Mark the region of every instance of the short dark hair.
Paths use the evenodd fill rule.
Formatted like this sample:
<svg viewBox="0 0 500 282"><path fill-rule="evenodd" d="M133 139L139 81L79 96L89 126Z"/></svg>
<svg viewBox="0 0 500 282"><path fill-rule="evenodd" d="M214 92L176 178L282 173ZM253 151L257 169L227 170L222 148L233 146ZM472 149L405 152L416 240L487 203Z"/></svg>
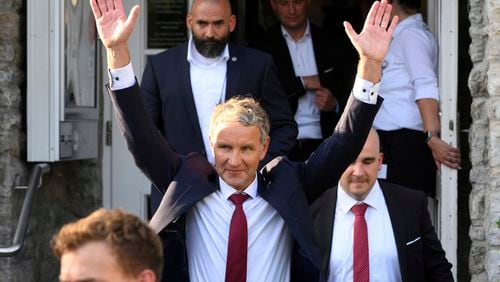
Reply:
<svg viewBox="0 0 500 282"><path fill-rule="evenodd" d="M158 280L160 280L163 266L163 253L162 244L157 234L144 222L134 215L130 214L118 209L107 211L101 208L84 218L65 225L61 229L53 238L51 243L54 254L59 258L66 252L75 250L90 242L105 242L110 248L123 273L129 276L134 277L138 276L143 270L150 269L155 273Z"/></svg>
<svg viewBox="0 0 500 282"><path fill-rule="evenodd" d="M421 6L421 0L393 0L391 1L396 1L405 11L412 10L414 10L419 11Z"/></svg>

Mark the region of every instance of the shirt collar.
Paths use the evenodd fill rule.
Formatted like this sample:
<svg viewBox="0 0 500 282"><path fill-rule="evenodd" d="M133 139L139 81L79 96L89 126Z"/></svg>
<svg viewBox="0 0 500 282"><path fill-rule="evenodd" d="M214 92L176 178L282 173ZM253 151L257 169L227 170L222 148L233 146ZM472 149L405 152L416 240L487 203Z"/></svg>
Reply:
<svg viewBox="0 0 500 282"><path fill-rule="evenodd" d="M395 38L401 31L407 27L411 26L412 25L423 26L426 24L423 22L423 18L420 13L416 13L416 14L410 16L399 22L396 27L393 33L392 38Z"/></svg>
<svg viewBox="0 0 500 282"><path fill-rule="evenodd" d="M190 64L206 66L207 67L218 65L227 62L229 58L229 52L228 45L227 43L222 54L215 58L207 58L200 54L196 48L194 44L193 38L191 35L188 45L187 60Z"/></svg>
<svg viewBox="0 0 500 282"><path fill-rule="evenodd" d="M341 208L342 212L346 214L350 211L353 206L360 203L364 203L368 205L376 210L380 210L383 206L385 202L382 191L378 182L376 180L371 190L368 194L366 198L361 202L353 198L346 193L339 182L337 192L337 202Z"/></svg>
<svg viewBox="0 0 500 282"><path fill-rule="evenodd" d="M299 42L311 36L310 31L310 24L308 19L305 32L301 39L300 39L296 42ZM293 41L292 37L291 36L288 32L283 26L284 25L280 25L282 33L285 38Z"/></svg>
<svg viewBox="0 0 500 282"><path fill-rule="evenodd" d="M228 199L232 194L236 193L240 192L239 191L235 189L228 184L220 177L219 178L219 182L220 190L224 199ZM257 178L257 174L254 179L250 185L241 192L243 192L248 195L252 198L256 198L257 194L258 183Z"/></svg>

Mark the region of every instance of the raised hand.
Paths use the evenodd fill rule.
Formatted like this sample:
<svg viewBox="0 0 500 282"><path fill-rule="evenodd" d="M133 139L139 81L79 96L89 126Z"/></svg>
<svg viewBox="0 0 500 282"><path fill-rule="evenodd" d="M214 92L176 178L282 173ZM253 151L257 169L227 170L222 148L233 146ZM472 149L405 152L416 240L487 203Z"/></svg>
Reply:
<svg viewBox="0 0 500 282"><path fill-rule="evenodd" d="M123 5L122 0L90 0L90 4L96 21L96 26L101 40L107 51L108 68L118 68L127 65L130 61L130 57L127 42L131 34L139 13L140 8L137 4L133 7L128 17L126 17Z"/></svg>
<svg viewBox="0 0 500 282"><path fill-rule="evenodd" d="M386 0L382 0L381 2L378 1L374 2L369 12L364 24L363 29L359 34L354 31L351 24L347 22L344 22L345 31L359 54L361 60L372 60L376 62L381 63L387 53L393 32L399 20L397 16L390 20L392 7Z"/></svg>

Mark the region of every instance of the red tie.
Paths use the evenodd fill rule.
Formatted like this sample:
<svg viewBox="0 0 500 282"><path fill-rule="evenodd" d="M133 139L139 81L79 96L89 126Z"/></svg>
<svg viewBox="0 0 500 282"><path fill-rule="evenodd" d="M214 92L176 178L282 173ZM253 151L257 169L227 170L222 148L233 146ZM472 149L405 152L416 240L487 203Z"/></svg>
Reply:
<svg viewBox="0 0 500 282"><path fill-rule="evenodd" d="M355 216L354 227L353 255L353 282L369 282L369 255L368 242L367 225L364 216L366 209L369 206L363 203L358 205L353 206L351 209Z"/></svg>
<svg viewBox="0 0 500 282"><path fill-rule="evenodd" d="M247 200L249 196L245 194L234 194L229 197L229 200L235 205L235 209L231 219L229 234L225 281L228 282L245 282L247 275L247 260L248 238L247 223L245 214L242 207L243 202Z"/></svg>

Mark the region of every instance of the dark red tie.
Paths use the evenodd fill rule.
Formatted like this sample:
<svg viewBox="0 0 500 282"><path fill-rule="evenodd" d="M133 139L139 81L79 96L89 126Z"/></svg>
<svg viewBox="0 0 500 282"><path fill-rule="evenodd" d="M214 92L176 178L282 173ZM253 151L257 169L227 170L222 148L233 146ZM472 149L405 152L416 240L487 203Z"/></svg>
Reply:
<svg viewBox="0 0 500 282"><path fill-rule="evenodd" d="M364 216L368 205L363 203L358 205L353 206L351 209L355 216L354 226L353 255L353 282L369 282L369 260L368 237L367 226L366 221Z"/></svg>
<svg viewBox="0 0 500 282"><path fill-rule="evenodd" d="M247 275L247 260L248 238L248 234L246 217L242 207L243 202L244 202L250 197L245 194L233 194L228 198L235 204L235 209L231 219L229 234L225 281L228 282L245 282Z"/></svg>

